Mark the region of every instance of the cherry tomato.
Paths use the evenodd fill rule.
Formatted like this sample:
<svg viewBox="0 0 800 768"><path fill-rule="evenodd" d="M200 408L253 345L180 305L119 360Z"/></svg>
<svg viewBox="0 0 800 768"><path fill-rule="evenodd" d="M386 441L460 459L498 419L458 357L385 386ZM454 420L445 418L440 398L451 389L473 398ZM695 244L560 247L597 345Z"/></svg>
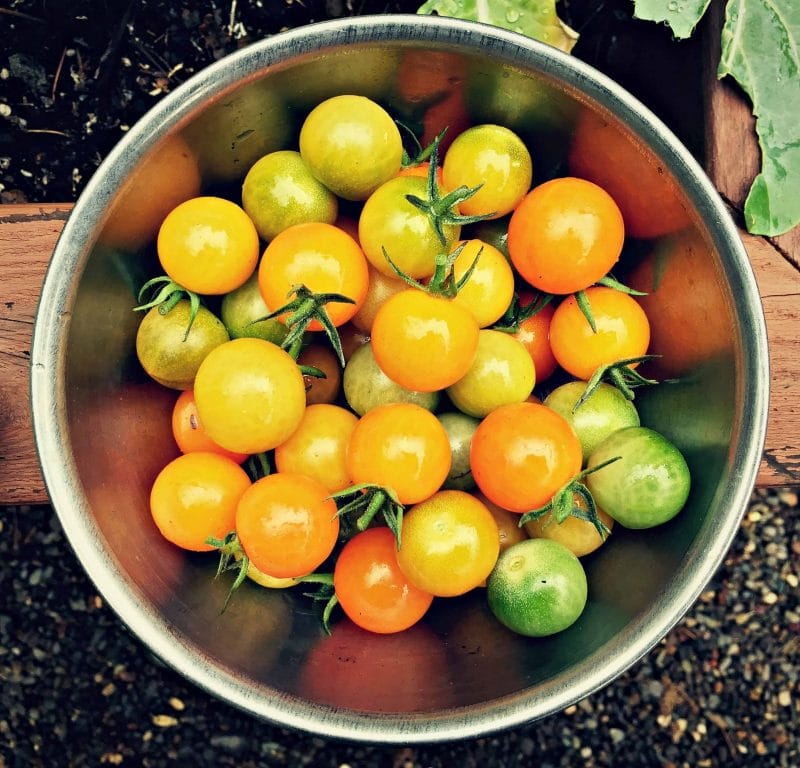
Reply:
<svg viewBox="0 0 800 768"><path fill-rule="evenodd" d="M364 200L380 185L397 174L402 161L402 142L399 130L389 114L372 100L357 95L343 95L327 99L313 109L302 125L299 140L300 153L312 172L324 185L338 196L348 200Z"/></svg>
<svg viewBox="0 0 800 768"><path fill-rule="evenodd" d="M279 578L292 578L305 575L313 571L327 559L337 541L339 524L335 502L329 498L329 490L315 479L292 473L279 473L259 479L243 494L236 510L235 529L244 552L257 569L268 575Z"/></svg>
<svg viewBox="0 0 800 768"><path fill-rule="evenodd" d="M194 390L198 411L207 433L216 442L229 450L252 454L269 450L283 442L294 432L302 418L306 403L303 379L295 362L285 351L271 343L258 339L237 339L221 345L205 358L196 377Z"/></svg>
<svg viewBox="0 0 800 768"><path fill-rule="evenodd" d="M223 297L221 305L221 319L232 338L250 337L263 339L279 345L285 338L288 332L284 324L276 318L260 320L271 312L264 301L259 288L257 272L254 272L242 286L228 293Z"/></svg>
<svg viewBox="0 0 800 768"><path fill-rule="evenodd" d="M395 537L387 527L380 527L367 530L358 534L347 543L337 558L334 574L334 587L339 603L347 616L356 624L366 630L382 634L388 634L405 630L415 624L426 612L432 603L433 595L417 588L402 572L397 562L397 550Z"/></svg>
<svg viewBox="0 0 800 768"><path fill-rule="evenodd" d="M342 377L340 364L335 354L330 347L317 343L313 343L302 350L298 357L298 364L317 368L325 374L325 379L308 375L303 376L306 392L306 404L310 406L323 403L333 403L338 396Z"/></svg>
<svg viewBox="0 0 800 768"><path fill-rule="evenodd" d="M492 325L505 313L511 303L514 292L514 276L510 265L502 253L491 245L480 240L474 239L466 242L465 246L455 261L453 269L455 278L461 280L478 256L478 261L469 279L461 288L453 301L467 308L473 315L478 324L482 328Z"/></svg>
<svg viewBox="0 0 800 768"><path fill-rule="evenodd" d="M369 336L376 315L381 306L392 296L408 288L407 284L401 280L386 276L371 265L368 270L369 274L369 282L364 302L352 319L352 325Z"/></svg>
<svg viewBox="0 0 800 768"><path fill-rule="evenodd" d="M543 538L558 542L566 547L577 557L583 557L598 549L604 542L594 525L590 522L570 514L561 524L551 515L545 515L539 519L526 522L524 526L531 538ZM598 517L609 529L613 529L614 521L603 509L597 508ZM585 509L585 504L577 493L574 497L574 503Z"/></svg>
<svg viewBox="0 0 800 768"><path fill-rule="evenodd" d="M528 533L525 527L519 527L520 516L517 514L504 509L490 501L481 492L474 495L488 509L495 521L498 528L499 542L499 547L501 553L515 544L528 538Z"/></svg>
<svg viewBox="0 0 800 768"><path fill-rule="evenodd" d="M582 179L566 177L555 179L535 187L516 208L510 220L508 232L508 247L513 264L524 279L539 290L555 294L567 294L582 290L595 283L609 272L619 258L624 240L624 227L621 213L612 198L600 187Z"/></svg>
<svg viewBox="0 0 800 768"><path fill-rule="evenodd" d="M275 461L278 472L301 474L317 479L331 492L339 491L351 484L346 465L347 446L358 417L343 408L328 404L308 405L298 427L289 438L275 449Z"/></svg>
<svg viewBox="0 0 800 768"><path fill-rule="evenodd" d="M644 529L665 523L680 512L687 500L691 484L690 472L686 461L676 446L653 430L638 425L615 431L595 449L589 459L590 465L595 466L616 456L620 459L587 476L586 483L596 501L609 515L626 528Z"/></svg>
<svg viewBox="0 0 800 768"><path fill-rule="evenodd" d="M230 201L215 197L197 197L180 204L169 213L160 227L157 241L158 257L166 273L178 284L191 291L202 294L224 294L242 285L252 273L258 261L259 249L258 233L251 220L241 208Z"/></svg>
<svg viewBox="0 0 800 768"><path fill-rule="evenodd" d="M200 307L187 336L190 313L190 304L188 300L181 300L167 313L162 315L156 306L147 312L138 329L136 339L137 356L145 372L161 385L175 389L183 390L192 388L198 368L209 352L229 340L227 331L221 321L204 307Z"/></svg>
<svg viewBox="0 0 800 768"><path fill-rule="evenodd" d="M343 391L349 405L357 414L362 415L379 406L394 403L413 403L433 412L441 399L438 392L423 392L407 390L394 382L381 370L374 357L370 343L368 342L354 351L346 365L343 376Z"/></svg>
<svg viewBox="0 0 800 768"><path fill-rule="evenodd" d="M457 136L446 153L443 166L443 178L446 189L455 189L463 185L470 188L480 187L476 194L458 206L463 215L492 214L492 218L497 218L511 212L530 189L532 177L532 164L530 154L521 139L507 128L497 125L486 124L469 128Z"/></svg>
<svg viewBox="0 0 800 768"><path fill-rule="evenodd" d="M499 506L514 512L524 512L544 506L560 488L580 471L582 462L581 446L571 427L561 416L545 406L527 402L499 407L483 420L473 436L471 451L471 463L474 479L484 495Z"/></svg>
<svg viewBox="0 0 800 768"><path fill-rule="evenodd" d="M171 422L174 439L182 453L205 452L217 453L229 458L240 465L250 454L232 452L225 449L215 443L206 433L199 418L193 393L190 389L182 392L176 401L173 409Z"/></svg>
<svg viewBox="0 0 800 768"><path fill-rule="evenodd" d="M553 353L560 366L578 379L588 380L599 366L620 360L643 356L647 351L650 338L649 322L644 311L634 298L614 289L603 287L591 287L585 293L597 327L595 333L580 309L574 295L565 299L555 311L550 328L550 340Z"/></svg>
<svg viewBox="0 0 800 768"><path fill-rule="evenodd" d="M559 386L545 398L544 404L564 417L572 427L581 443L584 462L604 439L617 430L630 426L639 426L640 422L638 413L632 401L628 400L617 388L602 382L586 401L577 410L573 409L586 390L586 381L574 381Z"/></svg>
<svg viewBox="0 0 800 768"><path fill-rule="evenodd" d="M242 204L263 239L269 241L291 225L310 222L321 222L333 224L337 218L338 206L336 196L315 178L297 151L282 150L265 155L250 168L244 180L242 190Z"/></svg>
<svg viewBox="0 0 800 768"><path fill-rule="evenodd" d="M250 485L250 480L242 468L229 458L216 453L196 452L179 456L164 467L156 478L150 494L150 507L152 516L161 534L172 543L191 551L210 551L214 548L206 543L207 537L222 538L233 529L237 504Z"/></svg>
<svg viewBox="0 0 800 768"><path fill-rule="evenodd" d="M356 350L370 342L370 336L357 328L351 323L347 323L337 329L339 333L340 340L345 359L348 362Z"/></svg>
<svg viewBox="0 0 800 768"><path fill-rule="evenodd" d="M262 296L267 306L278 308L286 304L291 289L300 284L317 293L338 293L352 299L354 303L332 302L326 305L328 315L336 327L351 319L365 299L368 282L367 263L359 246L349 235L330 224L320 223L307 223L289 227L274 238L266 248L259 267L258 280ZM323 330L318 320L312 320L308 330Z"/></svg>
<svg viewBox="0 0 800 768"><path fill-rule="evenodd" d="M574 623L583 611L586 604L588 591L586 574L579 560L565 547L557 542L544 539L531 539L516 544L501 554L487 584L487 597L490 608L500 622L519 634L535 637L548 636L562 631Z"/></svg>
<svg viewBox="0 0 800 768"><path fill-rule="evenodd" d="M484 329L480 331L477 349L473 363L463 377L447 388L447 393L454 405L464 413L479 418L485 416L500 406L524 401L530 394L535 384L535 372L532 360L524 347L510 335L500 331Z"/></svg>
<svg viewBox="0 0 800 768"><path fill-rule="evenodd" d="M489 510L476 497L461 491L449 490L440 492L411 508L404 517L402 528L402 545L397 555L399 566L408 579L418 587L437 596L448 597L460 595L480 585L487 577L496 563L499 551L499 536L497 526Z"/></svg>
<svg viewBox="0 0 800 768"><path fill-rule="evenodd" d="M370 483L391 488L402 504L413 504L429 497L440 488L450 470L451 456L449 441L446 432L434 415L417 405L402 403L381 406L370 411L360 419L352 433L347 453L347 470L354 484Z"/></svg>
<svg viewBox="0 0 800 768"><path fill-rule="evenodd" d="M460 225L443 224L445 243L441 242L435 231L428 215L407 200L406 195L412 195L427 201L427 183L425 179L411 176L393 178L381 186L367 199L359 219L359 239L366 257L375 268L391 278L398 275L384 256L384 249L397 267L406 274L416 279L430 277L434 273L436 256L441 252L448 252L460 236Z"/></svg>
<svg viewBox="0 0 800 768"><path fill-rule="evenodd" d="M442 487L447 489L467 491L475 487L470 465L470 448L472 438L480 420L459 412L441 413L437 417L447 433L451 450L451 469Z"/></svg>
<svg viewBox="0 0 800 768"><path fill-rule="evenodd" d="M402 167L398 173L398 176L404 176L419 177L427 179L429 175L430 162L422 162L422 163ZM444 189L443 181L442 168L443 167L439 166L436 173L437 183L440 188Z"/></svg>
<svg viewBox="0 0 800 768"><path fill-rule="evenodd" d="M555 309L552 303L546 305L534 315L528 318L521 323L517 332L512 335L526 348L534 363L537 383L541 383L550 377L555 371L558 365L552 350L550 340L550 327ZM534 298L532 293L524 293L520 296L522 305L527 305Z"/></svg>
<svg viewBox="0 0 800 768"><path fill-rule="evenodd" d="M372 348L378 364L390 379L406 389L421 391L434 391L443 389L458 381L469 369L474 359L478 343L478 325L470 312L452 301L417 290L411 289L395 295L383 304L373 323Z"/></svg>

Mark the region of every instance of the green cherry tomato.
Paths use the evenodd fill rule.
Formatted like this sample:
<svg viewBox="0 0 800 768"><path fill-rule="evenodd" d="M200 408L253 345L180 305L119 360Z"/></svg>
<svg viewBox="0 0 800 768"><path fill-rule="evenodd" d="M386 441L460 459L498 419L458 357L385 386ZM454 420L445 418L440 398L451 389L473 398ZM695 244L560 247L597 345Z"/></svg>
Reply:
<svg viewBox="0 0 800 768"><path fill-rule="evenodd" d="M589 458L589 466L595 466L617 456L622 458L587 476L586 483L598 505L624 527L636 529L648 528L667 522L680 512L687 500L690 488L690 473L684 457L676 447L660 434L648 428L633 426L614 432L593 451Z"/></svg>
<svg viewBox="0 0 800 768"><path fill-rule="evenodd" d="M472 474L470 463L470 450L472 437L480 422L479 420L462 413L453 412L438 415L439 420L447 433L450 444L452 456L451 470L443 485L443 489L450 489L466 491L476 487Z"/></svg>
<svg viewBox="0 0 800 768"><path fill-rule="evenodd" d="M332 224L336 219L338 212L338 205L336 196L314 177L298 152L284 150L265 155L252 166L245 178L242 189L242 200L243 208L253 221L261 238L268 241L290 226L308 222L320 222Z"/></svg>
<svg viewBox="0 0 800 768"><path fill-rule="evenodd" d="M500 331L480 330L477 351L474 361L465 375L454 384L447 388L447 394L458 409L469 415L481 418L501 406L524 401L530 395L535 383L535 373L532 359L522 344L510 335Z"/></svg>
<svg viewBox="0 0 800 768"><path fill-rule="evenodd" d="M158 307L151 308L140 323L136 338L136 352L142 367L153 379L164 386L180 390L191 389L199 366L210 351L229 340L228 334L222 322L205 307L199 308L188 335L186 333L190 316L190 304L188 300L180 300L167 314L161 314Z"/></svg>
<svg viewBox="0 0 800 768"><path fill-rule="evenodd" d="M361 416L378 406L394 403L409 403L418 405L429 411L434 411L438 404L440 397L439 392L421 392L405 389L391 380L379 367L373 353L371 344L367 343L357 348L352 354L344 370L343 379L343 387L345 398L352 409Z"/></svg>
<svg viewBox="0 0 800 768"><path fill-rule="evenodd" d="M256 322L265 316L270 312L261 295L258 284L257 271L240 287L224 296L221 306L221 318L231 338L240 338L244 337L259 338L280 345L285 338L288 332L284 324L280 322L277 318Z"/></svg>
<svg viewBox="0 0 800 768"><path fill-rule="evenodd" d="M560 543L546 539L530 539L511 546L501 554L487 582L487 597L490 608L498 620L514 632L531 637L543 637L561 632L575 622L585 607L588 592L585 572L578 558Z"/></svg>
<svg viewBox="0 0 800 768"><path fill-rule="evenodd" d="M313 109L304 122L300 132L299 142L300 154L316 178L337 195L347 200L364 200L383 183L395 176L400 169L402 157L402 142L398 127L387 112L375 102L362 96L343 95L327 99Z"/></svg>
<svg viewBox="0 0 800 768"><path fill-rule="evenodd" d="M561 415L573 428L581 444L584 462L599 444L612 433L626 427L640 425L639 415L632 401L628 400L617 388L602 382L591 395L577 410L572 410L586 389L586 381L572 381L558 387L544 399L544 404Z"/></svg>

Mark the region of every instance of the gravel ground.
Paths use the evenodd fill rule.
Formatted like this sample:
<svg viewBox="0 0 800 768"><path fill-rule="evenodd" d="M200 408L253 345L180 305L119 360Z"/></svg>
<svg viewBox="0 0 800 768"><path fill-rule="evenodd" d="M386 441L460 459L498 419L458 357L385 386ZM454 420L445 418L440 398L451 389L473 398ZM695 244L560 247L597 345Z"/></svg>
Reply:
<svg viewBox="0 0 800 768"><path fill-rule="evenodd" d="M800 519L794 490L757 491L726 561L689 615L642 661L612 685L548 720L488 738L412 749L376 748L329 741L263 724L213 699L155 661L104 604L79 566L50 507L0 508L0 766L180 765L432 768L442 766L625 766L710 768L716 766L800 766L800 729L798 565L800 554ZM244 44L287 27L349 13L413 11L417 3L398 0L177 1L155 0L10 0L0 5L0 194L3 202L73 200L107 151L148 107L196 70ZM686 103L699 103L698 76L658 79L649 67L671 43L664 30L630 21L628 0L563 0L564 15L585 34L575 53L623 82L655 109L698 154L703 136Z"/></svg>

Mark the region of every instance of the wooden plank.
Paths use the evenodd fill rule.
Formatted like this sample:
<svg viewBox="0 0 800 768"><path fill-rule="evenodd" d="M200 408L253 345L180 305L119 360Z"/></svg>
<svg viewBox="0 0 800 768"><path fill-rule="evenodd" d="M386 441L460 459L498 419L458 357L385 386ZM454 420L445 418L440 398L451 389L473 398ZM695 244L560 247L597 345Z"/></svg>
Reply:
<svg viewBox="0 0 800 768"><path fill-rule="evenodd" d="M758 476L758 485L787 485L800 483L800 384L800 349L798 345L800 308L800 230L800 225L784 235L773 238L756 237L742 232L743 239L753 264L763 301L769 339L772 378L770 412L764 462ZM724 21L724 3L716 0L710 6L705 23L704 35L705 45L704 78L706 141L706 168L712 182L729 205L737 222L743 227L743 207L747 194L760 166L760 154L750 102L730 77L720 81L716 76L720 53L720 34Z"/></svg>
<svg viewBox="0 0 800 768"><path fill-rule="evenodd" d="M0 306L0 480L0 504L42 503L47 499L34 450L28 399L28 373L31 333L40 287L49 258L70 208L67 204L53 205L8 205L0 208L0 280L6 291ZM757 482L759 486L800 484L800 360L797 329L800 318L800 274L764 239L741 233L749 251L764 302L772 360L772 394L766 451Z"/></svg>
<svg viewBox="0 0 800 768"><path fill-rule="evenodd" d="M0 504L42 503L47 497L35 452L31 424L28 381L31 337L40 289L49 259L71 207L68 203L42 205L5 205L0 208L0 284L4 288L0 306Z"/></svg>

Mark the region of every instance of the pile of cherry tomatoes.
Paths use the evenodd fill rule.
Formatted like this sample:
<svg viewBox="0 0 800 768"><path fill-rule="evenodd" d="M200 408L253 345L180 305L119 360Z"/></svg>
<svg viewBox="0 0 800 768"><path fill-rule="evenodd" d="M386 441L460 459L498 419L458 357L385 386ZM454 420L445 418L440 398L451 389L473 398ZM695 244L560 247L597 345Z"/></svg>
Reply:
<svg viewBox="0 0 800 768"><path fill-rule="evenodd" d="M337 603L358 626L379 633L401 632L422 618L435 598L450 598L484 586L492 612L510 629L535 637L559 632L577 620L587 600L587 581L580 559L604 543L614 523L639 529L666 522L681 510L689 493L689 473L682 455L664 437L641 425L630 390L653 382L635 371L648 353L649 322L633 291L610 276L624 246L624 219L611 195L587 180L565 176L532 187L533 161L522 139L502 125L477 125L408 156L400 127L382 107L365 97L346 95L323 101L304 119L297 151L273 151L254 164L243 182L241 204L211 196L193 198L172 209L159 230L157 252L166 275L146 283L136 350L144 370L159 383L179 391L171 424L180 453L154 480L150 501L153 520L167 540L190 551L219 551L220 567L274 589L314 582L326 598L325 625Z"/></svg>

